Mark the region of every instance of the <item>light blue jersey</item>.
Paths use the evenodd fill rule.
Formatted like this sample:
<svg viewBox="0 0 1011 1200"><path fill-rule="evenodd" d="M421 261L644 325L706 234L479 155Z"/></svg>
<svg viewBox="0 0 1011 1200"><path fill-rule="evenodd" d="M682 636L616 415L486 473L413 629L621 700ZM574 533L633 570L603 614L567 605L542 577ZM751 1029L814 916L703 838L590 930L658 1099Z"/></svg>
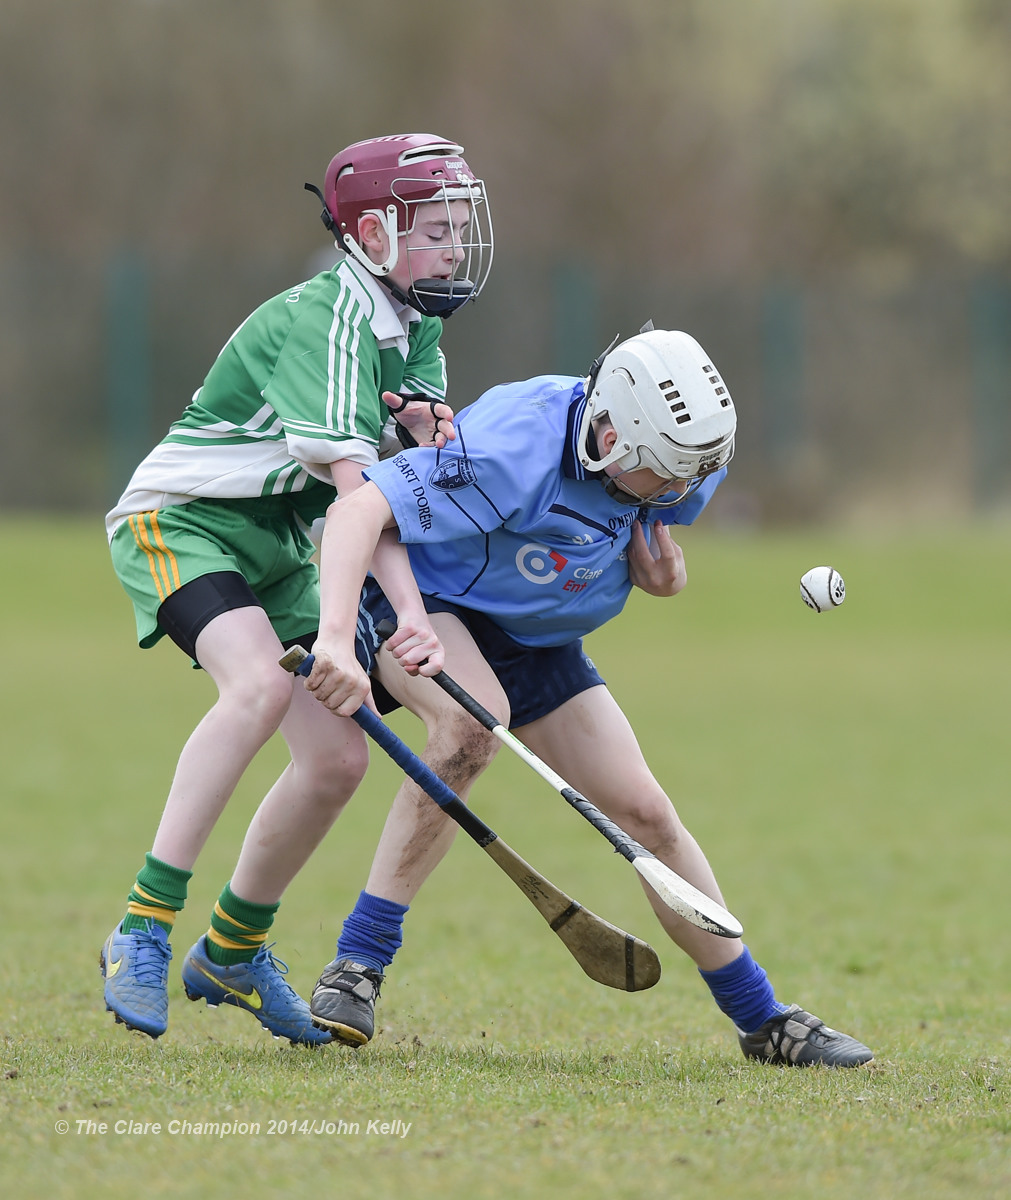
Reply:
<svg viewBox="0 0 1011 1200"><path fill-rule="evenodd" d="M722 470L705 479L696 492L674 508L651 509L610 498L604 489L602 473L587 474L579 463L576 440L585 400L581 378L545 376L493 388L456 416L457 438L443 449L414 447L363 472L379 487L390 504L421 591L483 613L524 646L560 646L586 635L620 613L631 589L626 556L634 521L643 521L649 539L649 522L659 516L666 524L692 524L726 472Z"/></svg>

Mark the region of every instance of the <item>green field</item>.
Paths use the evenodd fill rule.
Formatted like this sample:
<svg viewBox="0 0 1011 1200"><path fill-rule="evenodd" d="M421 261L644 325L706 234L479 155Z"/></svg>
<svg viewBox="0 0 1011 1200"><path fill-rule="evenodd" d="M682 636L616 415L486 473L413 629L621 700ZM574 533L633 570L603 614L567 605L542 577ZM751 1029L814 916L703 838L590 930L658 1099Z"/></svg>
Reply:
<svg viewBox="0 0 1011 1200"><path fill-rule="evenodd" d="M657 988L629 997L587 981L529 904L472 842L462 837L417 902L379 1008L380 1036L365 1049L309 1051L271 1040L247 1014L185 1002L177 967L229 873L251 811L285 759L273 743L255 764L203 854L176 930L169 1034L156 1043L115 1026L103 1006L97 956L151 839L179 746L211 700L211 684L167 644L143 654L133 644L132 616L109 566L99 519L0 523L4 681L0 694L4 781L0 855L5 967L0 984L0 1150L5 1193L12 1197L350 1195L429 1197L790 1198L1005 1197L1011 1194L1008 715L1011 710L1011 563L1007 527L870 535L832 531L742 537L702 527L684 532L690 587L673 602L642 598L588 645L688 824L707 850L751 947L787 1001L796 1001L876 1048L876 1064L859 1072L787 1071L746 1063L690 962L664 940L627 863L525 767L503 753L473 794L474 807L516 850L590 908L654 943L665 965ZM361 888L397 774L378 754L361 793L287 896L274 929L293 984L305 993L331 954L340 921ZM845 574L849 599L839 612L816 616L799 602L799 574L826 561ZM259 1133L181 1133L173 1122L259 1123ZM407 1135L369 1131L369 1121L411 1123ZM116 1122L160 1123L162 1132L116 1132ZM418 725L402 714L393 723L417 747Z"/></svg>

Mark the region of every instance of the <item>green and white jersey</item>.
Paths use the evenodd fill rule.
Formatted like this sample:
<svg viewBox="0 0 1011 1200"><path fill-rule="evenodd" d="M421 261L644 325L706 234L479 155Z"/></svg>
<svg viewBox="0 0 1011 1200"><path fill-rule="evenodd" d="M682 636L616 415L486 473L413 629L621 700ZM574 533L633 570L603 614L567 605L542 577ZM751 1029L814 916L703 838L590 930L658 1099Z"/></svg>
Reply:
<svg viewBox="0 0 1011 1200"><path fill-rule="evenodd" d="M204 498L250 498L293 494L294 507L300 507L296 493L320 491L320 501L303 507L322 513L333 494L330 464L345 457L368 466L377 462L380 436L389 412L381 400L382 391L418 391L443 400L446 394L445 360L439 345L442 322L398 303L371 274L346 258L331 269L271 299L255 310L229 339L181 417L136 470L122 497L106 519L109 539L128 516ZM331 486L328 495L315 480Z"/></svg>

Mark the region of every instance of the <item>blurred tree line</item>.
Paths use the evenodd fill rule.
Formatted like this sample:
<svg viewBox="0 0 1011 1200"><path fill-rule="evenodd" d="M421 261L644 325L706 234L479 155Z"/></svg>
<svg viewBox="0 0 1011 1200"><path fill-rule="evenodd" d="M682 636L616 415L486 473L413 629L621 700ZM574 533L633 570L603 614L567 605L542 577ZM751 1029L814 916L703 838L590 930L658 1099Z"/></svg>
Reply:
<svg viewBox="0 0 1011 1200"><path fill-rule="evenodd" d="M446 326L457 405L495 381L548 370L579 372L615 332L632 333L646 317L695 332L722 366L743 415L739 475L762 510L778 516L847 493L853 458L873 432L883 443L862 469L920 496L937 468L958 475L967 498L983 470L991 494L1006 486L1008 282L1011 277L1011 7L1003 0L637 0L617 6L596 0L371 0L366 6L328 0L0 0L0 374L7 433L0 455L0 504L101 506L121 488L127 469L183 407L224 339L253 306L323 263L329 247L303 180L320 182L330 156L348 142L381 133L423 129L457 139L489 186L496 228L497 262L483 300Z"/></svg>

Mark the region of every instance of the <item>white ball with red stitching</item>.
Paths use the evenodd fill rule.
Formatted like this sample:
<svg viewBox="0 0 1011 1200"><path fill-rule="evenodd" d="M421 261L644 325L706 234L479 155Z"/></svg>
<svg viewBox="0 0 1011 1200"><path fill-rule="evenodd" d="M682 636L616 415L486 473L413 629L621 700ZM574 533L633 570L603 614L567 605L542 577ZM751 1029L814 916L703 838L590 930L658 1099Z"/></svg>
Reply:
<svg viewBox="0 0 1011 1200"><path fill-rule="evenodd" d="M805 604L814 611L820 613L836 608L844 602L846 594L845 582L839 572L830 566L817 566L806 572L800 579L800 595Z"/></svg>

